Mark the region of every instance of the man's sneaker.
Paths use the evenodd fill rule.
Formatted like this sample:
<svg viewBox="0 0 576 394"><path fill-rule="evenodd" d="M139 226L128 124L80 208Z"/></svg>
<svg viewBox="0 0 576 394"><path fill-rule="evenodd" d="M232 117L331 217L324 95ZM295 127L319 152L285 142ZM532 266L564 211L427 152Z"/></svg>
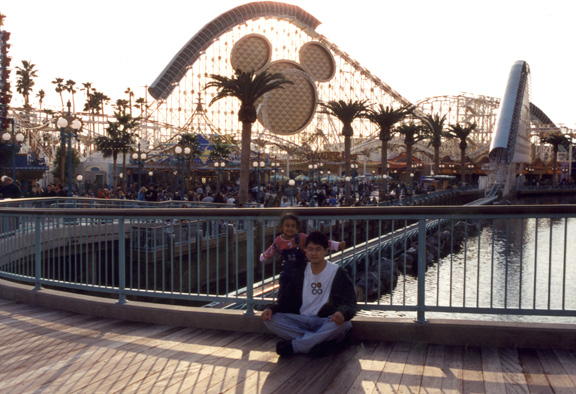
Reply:
<svg viewBox="0 0 576 394"><path fill-rule="evenodd" d="M276 353L281 356L285 356L292 355L294 352L292 345L292 342L288 340L284 340L279 342L276 344Z"/></svg>

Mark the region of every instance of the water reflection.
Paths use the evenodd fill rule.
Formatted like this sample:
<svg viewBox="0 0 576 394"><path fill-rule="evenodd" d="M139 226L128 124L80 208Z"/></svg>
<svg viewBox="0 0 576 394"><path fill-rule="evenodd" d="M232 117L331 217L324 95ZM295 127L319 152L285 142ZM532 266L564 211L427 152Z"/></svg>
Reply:
<svg viewBox="0 0 576 394"><path fill-rule="evenodd" d="M482 228L477 236L469 237L464 247L458 252L441 259L439 263L429 268L426 274L426 305L443 306L511 309L576 309L576 266L568 261L576 252L576 219L532 219L498 219L482 223ZM426 312L427 318L454 318L510 321L576 323L576 317L564 317L518 316L511 312L504 315L451 314ZM416 305L417 281L412 276L400 279L394 294L383 297L381 303L394 304ZM382 315L392 317L407 317L416 318L415 314L407 312L390 312L362 311L363 315Z"/></svg>

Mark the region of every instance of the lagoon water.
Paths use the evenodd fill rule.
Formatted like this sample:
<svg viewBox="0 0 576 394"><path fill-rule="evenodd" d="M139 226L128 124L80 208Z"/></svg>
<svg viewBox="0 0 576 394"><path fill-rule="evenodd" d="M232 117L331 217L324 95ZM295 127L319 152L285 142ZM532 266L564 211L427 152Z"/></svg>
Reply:
<svg viewBox="0 0 576 394"><path fill-rule="evenodd" d="M465 248L445 257L428 269L426 276L426 305L506 308L547 309L576 309L576 265L574 261L576 250L576 219L513 219L509 220L496 220L484 225L479 234L469 237ZM576 317L520 316L511 314L495 315L482 315L466 313L452 314L426 312L426 318L460 318L464 319L564 323L576 323ZM380 301L384 304L416 304L417 282L414 277L401 276L392 296L386 294ZM512 202L516 204L576 204L576 199L572 197L551 199L524 199ZM416 318L416 313L384 311L361 311L360 315Z"/></svg>

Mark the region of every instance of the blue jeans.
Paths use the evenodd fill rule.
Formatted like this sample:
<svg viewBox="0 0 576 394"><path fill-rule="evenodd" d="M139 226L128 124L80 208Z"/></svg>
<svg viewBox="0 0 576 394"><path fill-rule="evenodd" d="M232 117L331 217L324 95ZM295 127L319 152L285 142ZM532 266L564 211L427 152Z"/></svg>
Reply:
<svg viewBox="0 0 576 394"><path fill-rule="evenodd" d="M269 321L263 322L271 332L284 339L292 341L292 346L295 353L309 353L313 346L323 342L334 340L337 342L341 342L352 327L351 321L346 321L341 325L331 322L329 317L306 316L297 314L283 313L275 313Z"/></svg>

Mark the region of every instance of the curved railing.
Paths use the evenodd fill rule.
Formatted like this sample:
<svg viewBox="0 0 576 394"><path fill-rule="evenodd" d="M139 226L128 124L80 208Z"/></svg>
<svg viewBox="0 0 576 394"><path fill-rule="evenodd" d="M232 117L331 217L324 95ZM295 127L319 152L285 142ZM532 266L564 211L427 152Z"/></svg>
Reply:
<svg viewBox="0 0 576 394"><path fill-rule="evenodd" d="M568 264L574 248L567 240L574 236L576 211L572 205L547 206L388 207L332 208L294 208L302 221L302 230L320 229L336 240L346 239L348 247L343 253L334 253L329 257L336 262L354 261L346 267L359 291L360 309L415 314L420 322L429 314L443 313L452 316L462 313L475 315L576 317L575 265ZM271 301L264 289L277 284L278 263L260 263L258 256L277 234L275 225L285 209L181 208L101 208L39 208L25 207L31 200L0 201L0 277L30 284L39 291L42 287L115 296L120 304L132 299L200 304L215 302L245 304L250 315L256 307ZM417 222L416 242L405 237L406 225ZM431 219L440 219L446 223L441 232L426 228ZM367 243L374 247L370 254L365 252ZM523 249L526 243L533 248L529 251ZM377 247L387 241L389 248Z"/></svg>

